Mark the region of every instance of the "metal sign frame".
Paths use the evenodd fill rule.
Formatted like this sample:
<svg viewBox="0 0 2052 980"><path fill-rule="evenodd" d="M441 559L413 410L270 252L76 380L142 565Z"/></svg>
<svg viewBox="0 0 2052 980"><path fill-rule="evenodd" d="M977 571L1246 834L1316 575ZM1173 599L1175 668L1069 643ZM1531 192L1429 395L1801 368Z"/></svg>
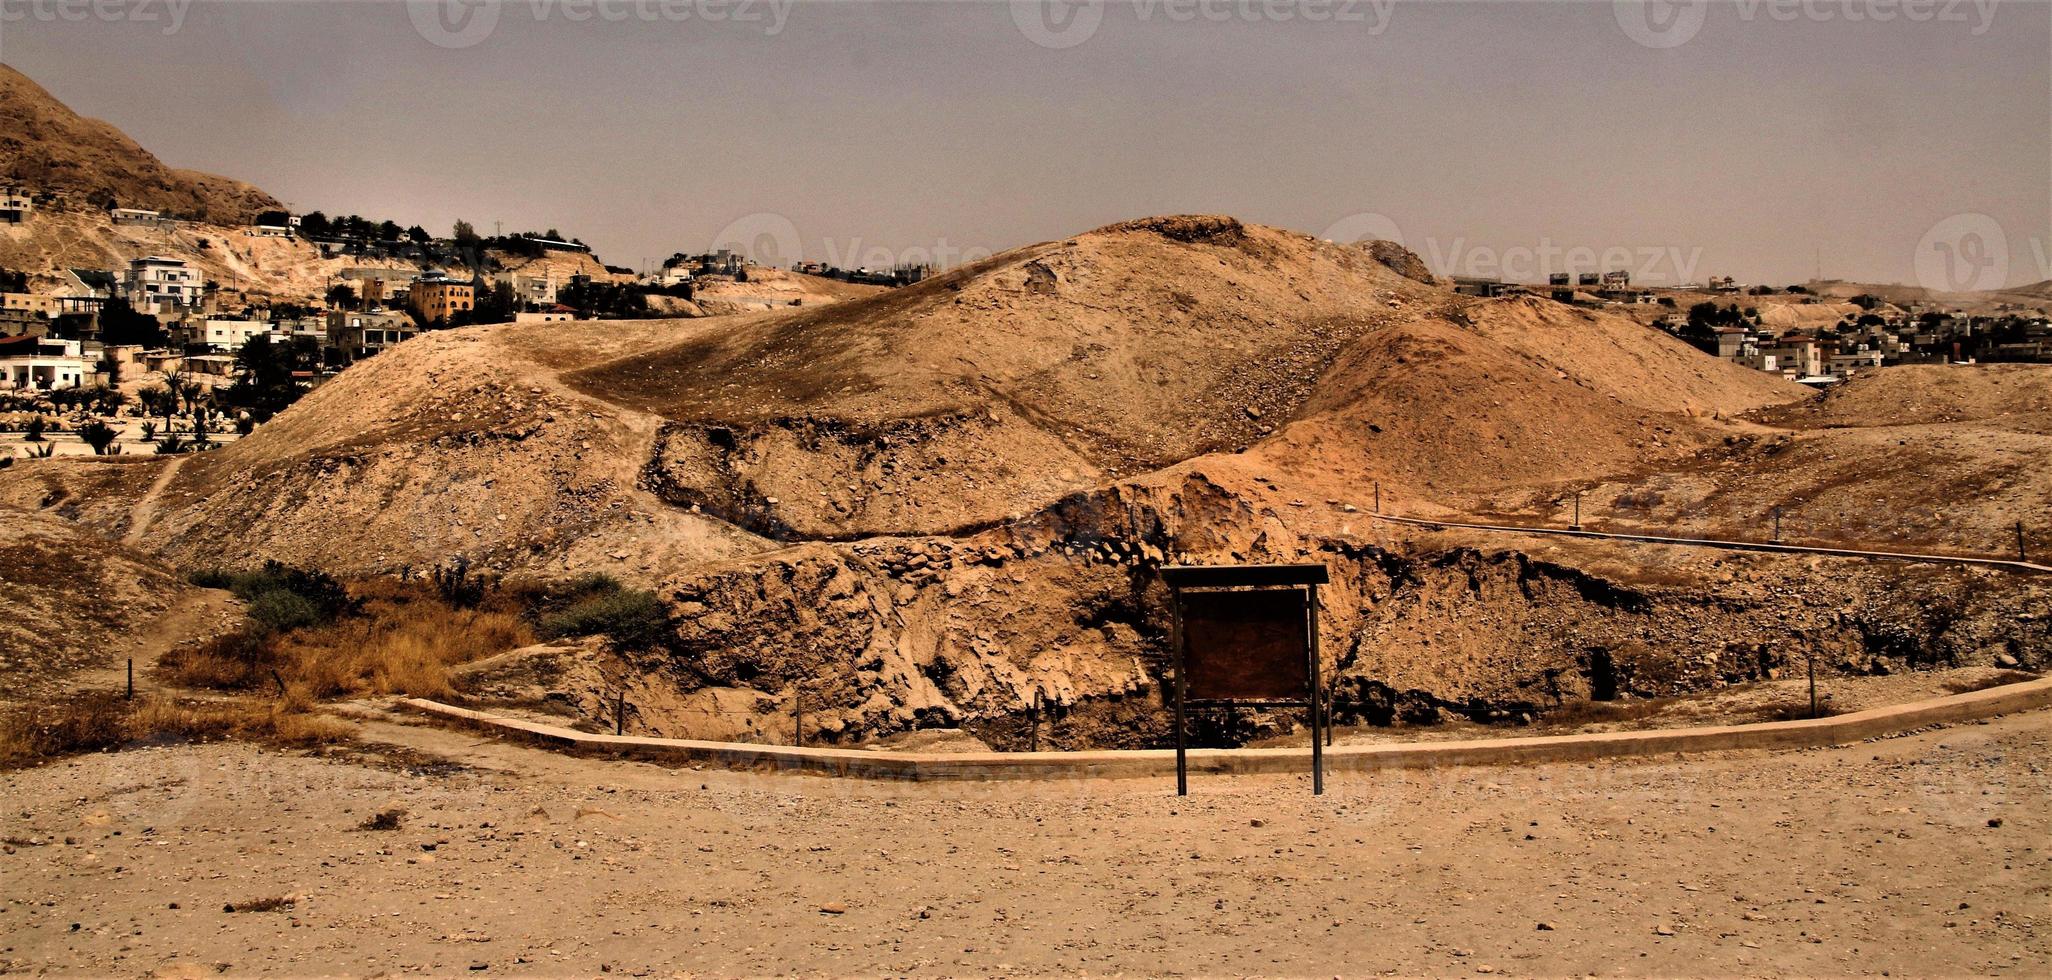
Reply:
<svg viewBox="0 0 2052 980"><path fill-rule="evenodd" d="M1170 593L1174 715L1178 796L1187 795L1187 712L1189 707L1306 708L1311 732L1313 788L1314 796L1323 793L1322 728L1330 725L1329 712L1321 696L1318 630L1318 586L1329 582L1327 567L1319 564L1290 564L1282 565L1198 566L1165 566L1160 571ZM1224 698L1190 699L1184 628L1184 601L1186 591L1214 592L1232 590L1289 591L1303 595L1305 676L1302 698Z"/></svg>

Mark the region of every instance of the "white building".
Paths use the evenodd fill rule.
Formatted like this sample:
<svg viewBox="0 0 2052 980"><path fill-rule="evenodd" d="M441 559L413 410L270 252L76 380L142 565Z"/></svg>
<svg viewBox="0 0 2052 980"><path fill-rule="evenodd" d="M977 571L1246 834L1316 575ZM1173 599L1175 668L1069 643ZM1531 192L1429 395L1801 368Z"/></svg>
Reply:
<svg viewBox="0 0 2052 980"><path fill-rule="evenodd" d="M1883 355L1882 351L1861 349L1851 352L1833 353L1828 359L1829 373L1834 376L1849 377L1861 370L1876 369L1882 366Z"/></svg>
<svg viewBox="0 0 2052 980"><path fill-rule="evenodd" d="M523 305L532 305L546 307L556 304L558 289L553 272L543 276L514 275L509 278L516 302Z"/></svg>
<svg viewBox="0 0 2052 980"><path fill-rule="evenodd" d="M129 303L139 311L154 313L167 307L197 308L204 294L204 282L198 273L190 268L184 260L159 256L149 256L133 260L124 281L124 293Z"/></svg>
<svg viewBox="0 0 2052 980"><path fill-rule="evenodd" d="M24 335L0 339L0 379L8 388L49 390L80 387L92 374L92 369L83 358L80 341Z"/></svg>
<svg viewBox="0 0 2052 980"><path fill-rule="evenodd" d="M33 201L31 195L17 189L10 188L0 192L0 223L18 224L27 219L33 209Z"/></svg>
<svg viewBox="0 0 2052 980"><path fill-rule="evenodd" d="M190 325L188 339L190 343L204 344L215 350L238 351L251 339L261 337L268 339L273 332L271 324L265 321L236 319L206 318Z"/></svg>

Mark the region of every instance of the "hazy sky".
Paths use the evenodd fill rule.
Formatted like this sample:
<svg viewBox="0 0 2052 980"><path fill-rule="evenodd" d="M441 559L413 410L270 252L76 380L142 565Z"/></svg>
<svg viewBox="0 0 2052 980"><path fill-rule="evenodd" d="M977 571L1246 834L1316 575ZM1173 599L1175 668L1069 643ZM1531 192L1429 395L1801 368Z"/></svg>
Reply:
<svg viewBox="0 0 2052 980"><path fill-rule="evenodd" d="M1439 271L1535 277L1609 261L1658 280L1724 274L1777 283L1809 278L1820 254L1826 276L1912 282L1951 270L2016 283L2044 279L2052 190L2052 7L2040 0L1687 2L1646 8L1602 2L1422 3L1346 0L1311 5L1144 0L1017 8L998 2L793 2L782 0L458 0L416 8L392 2L228 2L1 0L0 55L82 113L110 120L170 163L245 178L302 210L353 212L446 230L460 216L484 230L560 227L623 266L737 239L844 264L992 251L1158 212L1216 212L1333 237L1397 233Z"/></svg>

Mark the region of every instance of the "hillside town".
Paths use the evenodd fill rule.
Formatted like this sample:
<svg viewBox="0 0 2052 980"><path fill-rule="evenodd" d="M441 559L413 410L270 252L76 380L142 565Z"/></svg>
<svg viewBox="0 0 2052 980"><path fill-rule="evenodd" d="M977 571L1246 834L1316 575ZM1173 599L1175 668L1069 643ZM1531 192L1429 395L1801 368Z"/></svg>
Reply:
<svg viewBox="0 0 2052 980"><path fill-rule="evenodd" d="M0 195L0 222L34 235L39 220L53 213L162 238L166 254L143 254L112 268L0 269L0 431L16 432L20 454L182 452L208 448L247 431L350 365L429 331L495 323L544 324L578 320L695 316L802 305L815 291L783 281L801 279L891 288L920 281L934 271L927 265L845 269L811 261L781 271L754 265L733 247L678 254L643 272L599 264L588 246L557 231L483 236L462 220L446 238L390 221L266 210L245 226L229 228L146 208L97 205L13 184ZM290 298L219 281L172 245L182 230L203 251L233 250L230 238L292 243L311 248L332 270L317 293ZM164 393L184 390L185 438L167 440L174 418L148 423ZM201 401L209 404L210 423L188 417Z"/></svg>
<svg viewBox="0 0 2052 980"><path fill-rule="evenodd" d="M2052 320L2042 308L2010 302L1972 311L1936 300L1908 300L1897 305L1867 291L1843 296L1822 295L1820 285L1746 285L1729 276L1710 277L1706 282L1657 287L1635 286L1627 270L1598 273L1553 273L1545 287L1475 277L1453 276L1457 291L1476 296L1544 295L1560 303L1624 313L1678 338L1711 356L1818 388L1847 380L1862 370L1906 364L2052 363Z"/></svg>

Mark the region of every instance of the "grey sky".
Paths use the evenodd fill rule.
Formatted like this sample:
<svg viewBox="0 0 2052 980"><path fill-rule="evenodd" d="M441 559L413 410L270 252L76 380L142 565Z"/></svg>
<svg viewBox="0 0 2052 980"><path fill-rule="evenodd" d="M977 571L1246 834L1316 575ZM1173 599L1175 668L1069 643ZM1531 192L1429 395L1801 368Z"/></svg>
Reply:
<svg viewBox="0 0 2052 980"><path fill-rule="evenodd" d="M1 0L0 56L81 112L112 121L170 163L246 178L303 210L350 211L446 230L454 218L578 234L615 265L705 248L739 218L767 214L789 219L804 258L862 262L940 248L996 250L1150 213L1207 211L1318 233L1355 214L1341 232L1390 224L1440 271L1568 272L1566 249L1609 250L1643 275L1790 282L1810 277L1819 250L1827 276L1911 282L1933 227L1988 229L1987 214L2008 250L2007 282L2042 280L2052 196L2052 11L2043 1L1720 3L1656 14L1650 35L1638 9L1606 2L1430 3L1336 0L1328 7L1117 0L1043 21L998 3L773 3L503 0L489 32L464 47L431 44L405 5L373 2L143 4L126 19L66 21L56 0ZM740 230L780 234L777 220L757 217Z"/></svg>

